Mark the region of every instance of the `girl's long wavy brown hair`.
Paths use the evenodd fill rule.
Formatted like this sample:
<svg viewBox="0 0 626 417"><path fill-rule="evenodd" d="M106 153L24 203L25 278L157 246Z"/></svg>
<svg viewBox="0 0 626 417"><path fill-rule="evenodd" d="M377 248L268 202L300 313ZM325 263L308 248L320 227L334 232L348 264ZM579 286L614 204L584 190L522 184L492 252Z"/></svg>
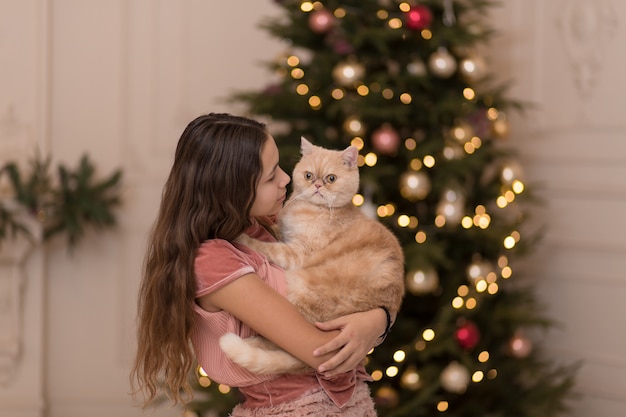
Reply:
<svg viewBox="0 0 626 417"><path fill-rule="evenodd" d="M250 119L224 114L211 113L197 118L189 123L179 139L172 168L163 190L159 212L149 238L138 299L137 351L131 374L131 383L134 397L142 393L143 407L149 406L162 392L176 404L186 404L193 395L188 379L195 362L190 336L194 320L193 307L196 289L194 267L196 253L202 241L215 238L233 240L251 225L249 212L256 195L256 186L262 171L260 153L269 136L264 124Z"/></svg>

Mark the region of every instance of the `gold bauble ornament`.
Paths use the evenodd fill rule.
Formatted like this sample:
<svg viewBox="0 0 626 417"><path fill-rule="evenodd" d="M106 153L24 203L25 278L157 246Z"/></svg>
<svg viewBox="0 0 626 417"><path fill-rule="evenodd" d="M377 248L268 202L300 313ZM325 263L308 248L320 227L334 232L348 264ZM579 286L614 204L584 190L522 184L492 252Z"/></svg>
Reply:
<svg viewBox="0 0 626 417"><path fill-rule="evenodd" d="M408 171L401 175L400 180L400 191L402 196L406 199L414 202L425 198L431 190L431 183L430 179L426 173L422 171Z"/></svg>
<svg viewBox="0 0 626 417"><path fill-rule="evenodd" d="M343 124L343 129L351 135L356 136L362 135L365 131L365 126L359 118L355 116L351 116L346 118Z"/></svg>
<svg viewBox="0 0 626 417"><path fill-rule="evenodd" d="M389 386L381 386L376 392L374 398L376 404L381 406L385 408L392 408L397 406L399 401L399 396L396 390Z"/></svg>
<svg viewBox="0 0 626 417"><path fill-rule="evenodd" d="M407 290L413 294L418 295L432 293L439 288L439 278L437 273L433 268L417 269L410 270L406 273L405 280Z"/></svg>
<svg viewBox="0 0 626 417"><path fill-rule="evenodd" d="M499 111L497 119L493 120L491 128L493 136L500 139L505 139L509 136L510 132L510 126L505 114Z"/></svg>
<svg viewBox="0 0 626 417"><path fill-rule="evenodd" d="M476 55L471 56L463 58L460 63L459 67L459 71L466 81L471 83L476 82L480 80L486 75L487 65L483 57Z"/></svg>
<svg viewBox="0 0 626 417"><path fill-rule="evenodd" d="M421 383L420 376L415 366L409 366L402 375L401 380L401 384L404 388L412 390L416 390L421 387Z"/></svg>
<svg viewBox="0 0 626 417"><path fill-rule="evenodd" d="M481 260L473 262L467 267L467 275L468 279L472 284L476 285L479 281L483 280L487 281L487 275L494 271L494 269L491 263L487 261Z"/></svg>
<svg viewBox="0 0 626 417"><path fill-rule="evenodd" d="M359 80L363 77L365 71L364 66L355 61L344 61L346 62L341 62L335 66L332 73L334 80L339 84L343 86L352 86L355 82Z"/></svg>
<svg viewBox="0 0 626 417"><path fill-rule="evenodd" d="M459 143L463 144L469 141L474 135L474 130L472 126L467 121L463 121L458 123L450 129L449 133L451 138L452 138Z"/></svg>

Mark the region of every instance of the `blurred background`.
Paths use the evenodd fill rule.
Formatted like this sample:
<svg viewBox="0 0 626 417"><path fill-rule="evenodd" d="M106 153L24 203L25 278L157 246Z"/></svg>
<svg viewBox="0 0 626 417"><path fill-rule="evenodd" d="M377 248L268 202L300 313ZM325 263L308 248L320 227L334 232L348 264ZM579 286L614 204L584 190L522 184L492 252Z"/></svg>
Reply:
<svg viewBox="0 0 626 417"><path fill-rule="evenodd" d="M262 19L279 13L274 1L130 0L0 0L0 165L11 161L26 167L36 152L51 156L52 162L76 166L82 155L87 154L103 177L118 169L123 170L122 203L116 211L118 227L101 231L88 230L72 250L61 236L36 244L23 240L0 239L0 417L142 416L142 411L129 398L128 374L133 353L136 298L147 233L155 216L176 143L185 125L197 115L213 111L238 113L241 109L225 100L235 91L265 86L271 76L259 62L273 59L288 47L257 27ZM569 414L573 417L614 417L626 415L626 331L624 327L626 288L626 106L625 3L614 0L508 0L492 11L493 25L501 31L487 49L490 68L504 81L512 80L510 96L533 104L524 115L511 115L508 144L519 150L528 180L541 185L536 191L548 203L535 215L546 227L544 240L524 266L552 318L561 324L541 341L554 359L583 360L575 391L579 397ZM178 416L179 410L157 409L158 416ZM0 198L11 198L7 183L0 183Z"/></svg>

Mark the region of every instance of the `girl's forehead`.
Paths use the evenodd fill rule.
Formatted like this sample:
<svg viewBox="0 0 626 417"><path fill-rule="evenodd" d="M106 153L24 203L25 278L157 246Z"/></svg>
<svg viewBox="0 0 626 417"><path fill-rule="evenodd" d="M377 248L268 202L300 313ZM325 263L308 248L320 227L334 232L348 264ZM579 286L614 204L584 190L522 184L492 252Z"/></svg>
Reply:
<svg viewBox="0 0 626 417"><path fill-rule="evenodd" d="M279 152L275 141L272 136L268 136L267 140L266 140L261 149L261 158L263 165L263 170L270 170L274 168L278 164L279 158Z"/></svg>

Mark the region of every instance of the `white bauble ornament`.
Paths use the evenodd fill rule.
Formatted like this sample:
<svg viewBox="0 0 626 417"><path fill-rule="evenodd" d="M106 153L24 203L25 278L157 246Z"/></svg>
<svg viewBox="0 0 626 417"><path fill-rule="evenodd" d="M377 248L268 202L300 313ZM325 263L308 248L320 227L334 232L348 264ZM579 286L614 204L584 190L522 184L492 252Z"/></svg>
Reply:
<svg viewBox="0 0 626 417"><path fill-rule="evenodd" d="M510 184L517 180L523 180L523 169L520 163L514 160L510 159L502 163L501 174L501 179L504 184Z"/></svg>
<svg viewBox="0 0 626 417"><path fill-rule="evenodd" d="M408 64L407 65L407 72L410 74L414 76L420 77L426 75L427 71L426 65L424 63L421 59L417 58L413 60Z"/></svg>
<svg viewBox="0 0 626 417"><path fill-rule="evenodd" d="M444 191L438 204L436 210L437 215L443 216L447 223L459 223L465 212L465 197L463 193L460 189L450 188Z"/></svg>
<svg viewBox="0 0 626 417"><path fill-rule="evenodd" d="M438 77L443 78L448 78L453 75L456 71L457 67L457 63L455 58L449 52L446 47L441 47L430 56L428 64L430 69L432 73Z"/></svg>
<svg viewBox="0 0 626 417"><path fill-rule="evenodd" d="M440 379L443 388L448 391L454 393L461 394L465 392L468 386L470 379L470 374L466 367L455 361L449 364L442 372Z"/></svg>
<svg viewBox="0 0 626 417"><path fill-rule="evenodd" d="M494 271L492 264L486 261L479 260L481 261L472 262L467 269L467 275L468 279L472 284L476 285L476 283L482 280L487 280L487 275Z"/></svg>
<svg viewBox="0 0 626 417"><path fill-rule="evenodd" d="M448 141L445 145L442 153L445 159L450 160L454 160L461 159L465 154L464 150L458 142Z"/></svg>

